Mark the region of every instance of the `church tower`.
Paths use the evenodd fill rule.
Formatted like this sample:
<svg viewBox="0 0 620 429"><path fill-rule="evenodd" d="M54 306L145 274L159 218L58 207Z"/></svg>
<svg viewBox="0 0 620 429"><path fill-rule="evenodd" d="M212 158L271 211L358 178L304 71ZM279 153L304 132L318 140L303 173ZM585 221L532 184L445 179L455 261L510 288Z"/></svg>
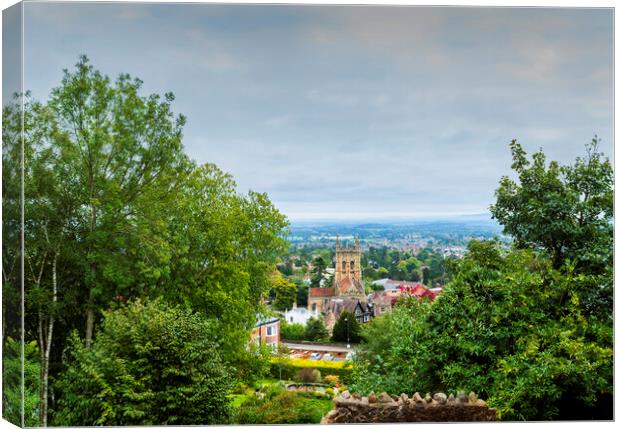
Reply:
<svg viewBox="0 0 620 429"><path fill-rule="evenodd" d="M350 248L348 246L342 247L337 237L336 244L336 262L334 280L335 296L355 296L360 298L365 296L361 272L361 250L358 237L355 241L354 247Z"/></svg>

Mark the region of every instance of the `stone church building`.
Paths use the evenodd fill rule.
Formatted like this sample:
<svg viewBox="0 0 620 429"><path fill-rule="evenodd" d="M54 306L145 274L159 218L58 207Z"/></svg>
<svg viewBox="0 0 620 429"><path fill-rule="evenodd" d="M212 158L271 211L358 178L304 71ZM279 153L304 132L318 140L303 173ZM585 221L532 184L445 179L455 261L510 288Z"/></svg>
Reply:
<svg viewBox="0 0 620 429"><path fill-rule="evenodd" d="M364 288L361 271L361 246L357 238L353 247L341 246L338 238L336 242L335 269L332 287L310 288L308 298L308 309L315 314L321 313L325 315L325 322L327 329L331 331L341 312L345 310L355 314L357 321L363 323L369 321L372 314L372 309L368 303Z"/></svg>

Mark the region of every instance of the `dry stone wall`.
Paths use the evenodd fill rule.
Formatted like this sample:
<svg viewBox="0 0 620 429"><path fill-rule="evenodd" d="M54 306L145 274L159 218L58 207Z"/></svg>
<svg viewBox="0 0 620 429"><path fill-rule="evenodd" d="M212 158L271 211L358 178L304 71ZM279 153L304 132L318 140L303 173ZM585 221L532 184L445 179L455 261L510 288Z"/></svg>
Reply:
<svg viewBox="0 0 620 429"><path fill-rule="evenodd" d="M492 421L496 420L496 410L488 407L484 401L477 398L476 394L472 392L468 395L460 393L455 397L452 393L448 396L440 392L433 395L427 394L423 397L417 391L410 399L405 393L398 396L391 396L384 392L379 395L372 393L366 397L344 391L340 396L334 398L335 407L320 422L324 424L339 423L383 423L406 422L453 422Z"/></svg>

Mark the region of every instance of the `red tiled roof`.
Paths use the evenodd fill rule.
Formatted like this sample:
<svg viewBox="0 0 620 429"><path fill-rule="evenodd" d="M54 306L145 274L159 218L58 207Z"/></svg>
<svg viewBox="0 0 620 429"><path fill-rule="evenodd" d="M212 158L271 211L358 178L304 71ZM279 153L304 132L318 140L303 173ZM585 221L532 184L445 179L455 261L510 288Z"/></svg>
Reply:
<svg viewBox="0 0 620 429"><path fill-rule="evenodd" d="M334 288L329 287L331 288L309 288L309 296L314 297L329 297L334 296Z"/></svg>
<svg viewBox="0 0 620 429"><path fill-rule="evenodd" d="M435 299L438 294L430 290L421 284L419 283L414 286L399 286L399 290L402 292L406 292L411 295L417 298L427 297L431 301Z"/></svg>

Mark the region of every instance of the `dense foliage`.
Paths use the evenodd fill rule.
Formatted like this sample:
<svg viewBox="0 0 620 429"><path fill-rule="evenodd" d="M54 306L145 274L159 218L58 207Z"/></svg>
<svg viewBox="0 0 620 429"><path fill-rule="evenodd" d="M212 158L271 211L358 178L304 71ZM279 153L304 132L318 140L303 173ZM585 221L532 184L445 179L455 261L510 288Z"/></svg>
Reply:
<svg viewBox="0 0 620 429"><path fill-rule="evenodd" d="M305 329L305 339L309 341L325 341L329 339L329 335L322 317L311 317L307 322Z"/></svg>
<svg viewBox="0 0 620 429"><path fill-rule="evenodd" d="M58 383L58 389L61 393L58 410L55 414L54 423L58 425L102 425L209 424L226 422L228 417L228 402L226 397L231 387L231 369L227 367L220 356L218 344L214 342L214 324L191 311L168 307L162 300L144 303L137 301L105 315L101 329L90 348L86 348L75 334L72 339L70 365Z"/></svg>
<svg viewBox="0 0 620 429"><path fill-rule="evenodd" d="M343 311L334 325L332 336L332 341L337 342L342 342L359 343L361 338L360 336L361 328L359 323L356 319L354 313L347 311Z"/></svg>
<svg viewBox="0 0 620 429"><path fill-rule="evenodd" d="M3 391L2 396L2 417L17 426L22 426L21 414L22 396L22 373L21 342L7 336L3 349L2 374ZM25 426L33 427L38 425L40 404L39 400L40 378L40 368L39 355L36 342L32 341L24 344L24 365L23 369L24 379L24 422Z"/></svg>
<svg viewBox="0 0 620 429"><path fill-rule="evenodd" d="M586 419L608 419L612 417L610 399L613 392L613 332L611 308L604 292L611 288L611 271L598 265L610 253L612 229L608 228L607 205L591 205L588 215L573 214L591 234L584 235L581 229L565 226L569 221L556 212L561 204L570 203L543 186L559 167L550 166L552 172L542 173L545 167L540 155L534 155L538 175L523 175L517 195L532 201L508 206L507 195L500 195L495 210L501 206L500 220L507 222L507 233L513 228L519 229L515 248L507 251L496 241L470 243L467 254L454 268L454 277L434 303L411 299L402 301L393 313L376 319L363 332L364 340L355 365L353 389L363 392L386 390L390 393L421 391L476 391L498 409L500 417L507 420ZM606 163L596 161L588 178L596 183L589 185L604 200L611 192L611 183L607 180ZM558 254L531 236L545 232L550 241L560 235L562 244ZM519 147L513 144L515 169L524 165L524 155ZM588 259L571 254L571 248L592 251ZM584 162L579 159L574 167L561 169L568 174L581 168ZM502 216L521 216L519 222L512 224ZM506 191L507 179L503 179L498 195ZM537 215L550 212L544 223ZM589 152L589 160L598 159L598 155ZM555 215L562 226L554 225ZM530 219L525 217L528 205Z"/></svg>
<svg viewBox="0 0 620 429"><path fill-rule="evenodd" d="M306 329L304 325L296 323L289 323L282 318L280 328L280 334L281 340L289 340L300 341L306 339L305 332L306 334Z"/></svg>
<svg viewBox="0 0 620 429"><path fill-rule="evenodd" d="M232 377L241 378L266 369L266 360L257 365L257 356L246 347L257 314L264 311L262 300L272 286L270 279L280 255L286 251L286 218L275 208L265 193L240 194L232 177L211 164L198 165L186 156L181 143L185 118L172 112L173 94L142 95L142 81L124 74L113 81L95 69L86 57L81 57L73 70L66 70L59 86L53 90L47 103L36 102L24 94L25 216L25 261L26 341L36 340L40 365L40 425L47 425L47 405L58 407L49 398L63 394L47 383L72 369L62 363L62 354L68 343L69 333L75 330L88 351L103 314L137 298L163 298L166 302L188 308L211 320L213 341L217 342L221 361L236 370ZM20 196L17 170L21 154L21 98L3 109L3 215L3 284L3 343L9 334L16 337L19 324L19 222ZM64 419L81 425L93 422L65 415Z"/></svg>
<svg viewBox="0 0 620 429"><path fill-rule="evenodd" d="M292 424L319 423L321 419L333 406L332 401L323 394L316 394L312 392L291 392L278 385L274 385L265 391L246 400L238 410L235 420L236 424Z"/></svg>
<svg viewBox="0 0 620 429"><path fill-rule="evenodd" d="M391 249L384 247L379 248L371 246L367 251L362 254L363 278L373 280L384 278L390 278L395 280L414 281L418 281L430 286L438 284L443 285L450 279L447 265L452 258L445 258L443 254L430 248L425 248L416 253L410 251L406 251Z"/></svg>

